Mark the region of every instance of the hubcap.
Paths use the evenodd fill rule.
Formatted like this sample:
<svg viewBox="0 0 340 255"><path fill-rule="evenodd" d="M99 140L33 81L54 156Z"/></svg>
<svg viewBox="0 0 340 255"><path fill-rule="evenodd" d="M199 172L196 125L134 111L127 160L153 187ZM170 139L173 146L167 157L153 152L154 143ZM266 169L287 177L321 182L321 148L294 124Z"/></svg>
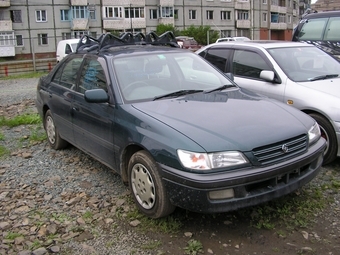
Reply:
<svg viewBox="0 0 340 255"><path fill-rule="evenodd" d="M55 142L55 126L53 120L49 115L46 120L46 132L49 140L51 144L54 144Z"/></svg>
<svg viewBox="0 0 340 255"><path fill-rule="evenodd" d="M155 202L155 186L152 177L149 172L147 168L141 164L140 165L139 163L134 165L132 170L131 177L132 190L139 204L145 209L150 209L154 206Z"/></svg>

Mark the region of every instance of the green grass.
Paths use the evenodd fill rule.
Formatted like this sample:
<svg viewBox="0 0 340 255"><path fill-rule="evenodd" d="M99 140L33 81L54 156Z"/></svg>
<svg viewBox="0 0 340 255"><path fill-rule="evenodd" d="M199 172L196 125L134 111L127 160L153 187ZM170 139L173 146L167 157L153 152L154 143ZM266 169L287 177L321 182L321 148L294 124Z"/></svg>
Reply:
<svg viewBox="0 0 340 255"><path fill-rule="evenodd" d="M5 239L14 240L15 238L23 236L22 234L11 232L9 232L5 237Z"/></svg>
<svg viewBox="0 0 340 255"><path fill-rule="evenodd" d="M5 135L1 132L0 133L0 141L3 141L5 139Z"/></svg>
<svg viewBox="0 0 340 255"><path fill-rule="evenodd" d="M47 137L45 130L41 127L43 126L38 126L40 127L36 127L36 128L31 130L31 135L30 133L29 140L32 142L39 142L44 141L48 138Z"/></svg>
<svg viewBox="0 0 340 255"><path fill-rule="evenodd" d="M19 79L36 78L40 78L42 76L47 75L47 72L33 72L29 73L15 75L11 75L6 77L1 77L0 80L4 80Z"/></svg>
<svg viewBox="0 0 340 255"><path fill-rule="evenodd" d="M187 246L183 249L185 250L185 254L194 255L196 255L200 253L203 253L203 246L201 242L194 239L192 239L188 241Z"/></svg>
<svg viewBox="0 0 340 255"><path fill-rule="evenodd" d="M256 228L261 229L273 229L278 227L282 227L289 230L306 227L314 220L314 214L324 209L328 201L322 195L321 188L309 186L309 189L302 189L295 193L286 196L276 200L271 201L262 205L257 206L240 210L240 214L246 217L250 215L251 217L251 225Z"/></svg>
<svg viewBox="0 0 340 255"><path fill-rule="evenodd" d="M170 216L158 219L152 219L147 217L142 214L136 209L129 212L128 215L129 220L133 220L137 219L142 223L137 227L141 230L145 232L153 231L162 232L160 233L174 234L178 232L181 228L183 224L182 223L181 219L177 217L174 215L170 215Z"/></svg>
<svg viewBox="0 0 340 255"><path fill-rule="evenodd" d="M7 148L1 145L0 146L0 157L2 157L8 155L10 152Z"/></svg>
<svg viewBox="0 0 340 255"><path fill-rule="evenodd" d="M18 115L12 118L5 118L3 115L0 119L0 127L3 126L14 127L22 125L38 124L42 123L42 121L40 117L37 113L30 113L26 114Z"/></svg>
<svg viewBox="0 0 340 255"><path fill-rule="evenodd" d="M145 250L153 250L161 246L162 244L162 242L158 240L151 240L153 241L149 241L148 243L142 245L141 248Z"/></svg>

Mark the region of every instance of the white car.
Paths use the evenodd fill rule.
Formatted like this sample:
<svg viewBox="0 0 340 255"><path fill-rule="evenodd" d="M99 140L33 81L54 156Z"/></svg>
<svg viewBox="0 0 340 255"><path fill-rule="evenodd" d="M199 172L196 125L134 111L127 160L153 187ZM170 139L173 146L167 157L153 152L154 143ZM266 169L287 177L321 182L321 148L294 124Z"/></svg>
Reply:
<svg viewBox="0 0 340 255"><path fill-rule="evenodd" d="M227 37L225 38L220 38L216 40L216 43L220 42L235 41L249 41L250 39L246 37Z"/></svg>
<svg viewBox="0 0 340 255"><path fill-rule="evenodd" d="M79 39L66 39L68 40L63 40L59 41L58 46L57 44L57 49L56 53L57 63L61 61L64 57L71 53L75 52Z"/></svg>
<svg viewBox="0 0 340 255"><path fill-rule="evenodd" d="M324 157L324 164L331 163L340 153L340 63L324 52L313 45L297 42L275 41L250 41L238 42L233 42L211 44L195 52L210 62L225 73L231 73L234 80L239 86L280 101L297 108L313 117L317 121L321 128L323 137L327 140L327 146Z"/></svg>

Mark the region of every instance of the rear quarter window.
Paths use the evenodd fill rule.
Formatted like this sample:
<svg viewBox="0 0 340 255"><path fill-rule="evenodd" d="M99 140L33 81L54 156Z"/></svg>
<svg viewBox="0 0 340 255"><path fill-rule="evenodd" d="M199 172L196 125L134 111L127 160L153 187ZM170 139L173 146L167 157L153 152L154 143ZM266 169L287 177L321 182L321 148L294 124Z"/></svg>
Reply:
<svg viewBox="0 0 340 255"><path fill-rule="evenodd" d="M336 41L340 41L340 17L333 17L329 19L328 25L325 32L325 36L324 38L325 40Z"/></svg>
<svg viewBox="0 0 340 255"><path fill-rule="evenodd" d="M327 24L328 18L322 18L318 19L311 19L307 21L309 22L305 22L300 31L298 35L300 41L301 40L322 40L323 36L324 30Z"/></svg>

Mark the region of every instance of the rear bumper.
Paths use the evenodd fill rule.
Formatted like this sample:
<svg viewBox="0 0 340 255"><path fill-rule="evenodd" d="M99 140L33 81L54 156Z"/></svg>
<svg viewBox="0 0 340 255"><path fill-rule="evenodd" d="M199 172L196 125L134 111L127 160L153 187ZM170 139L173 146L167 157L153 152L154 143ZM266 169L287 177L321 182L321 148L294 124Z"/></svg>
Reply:
<svg viewBox="0 0 340 255"><path fill-rule="evenodd" d="M176 206L193 211L203 213L212 213L225 212L262 203L282 196L290 193L312 180L320 171L323 160L323 154L325 147L325 139L320 139L317 143L310 147L307 152L299 156L284 162L264 167L255 167L226 172L222 172L207 174L201 174L186 172L161 165L163 178L170 200ZM211 199L211 192L220 191L222 190L232 190L235 196L231 198L227 198Z"/></svg>

